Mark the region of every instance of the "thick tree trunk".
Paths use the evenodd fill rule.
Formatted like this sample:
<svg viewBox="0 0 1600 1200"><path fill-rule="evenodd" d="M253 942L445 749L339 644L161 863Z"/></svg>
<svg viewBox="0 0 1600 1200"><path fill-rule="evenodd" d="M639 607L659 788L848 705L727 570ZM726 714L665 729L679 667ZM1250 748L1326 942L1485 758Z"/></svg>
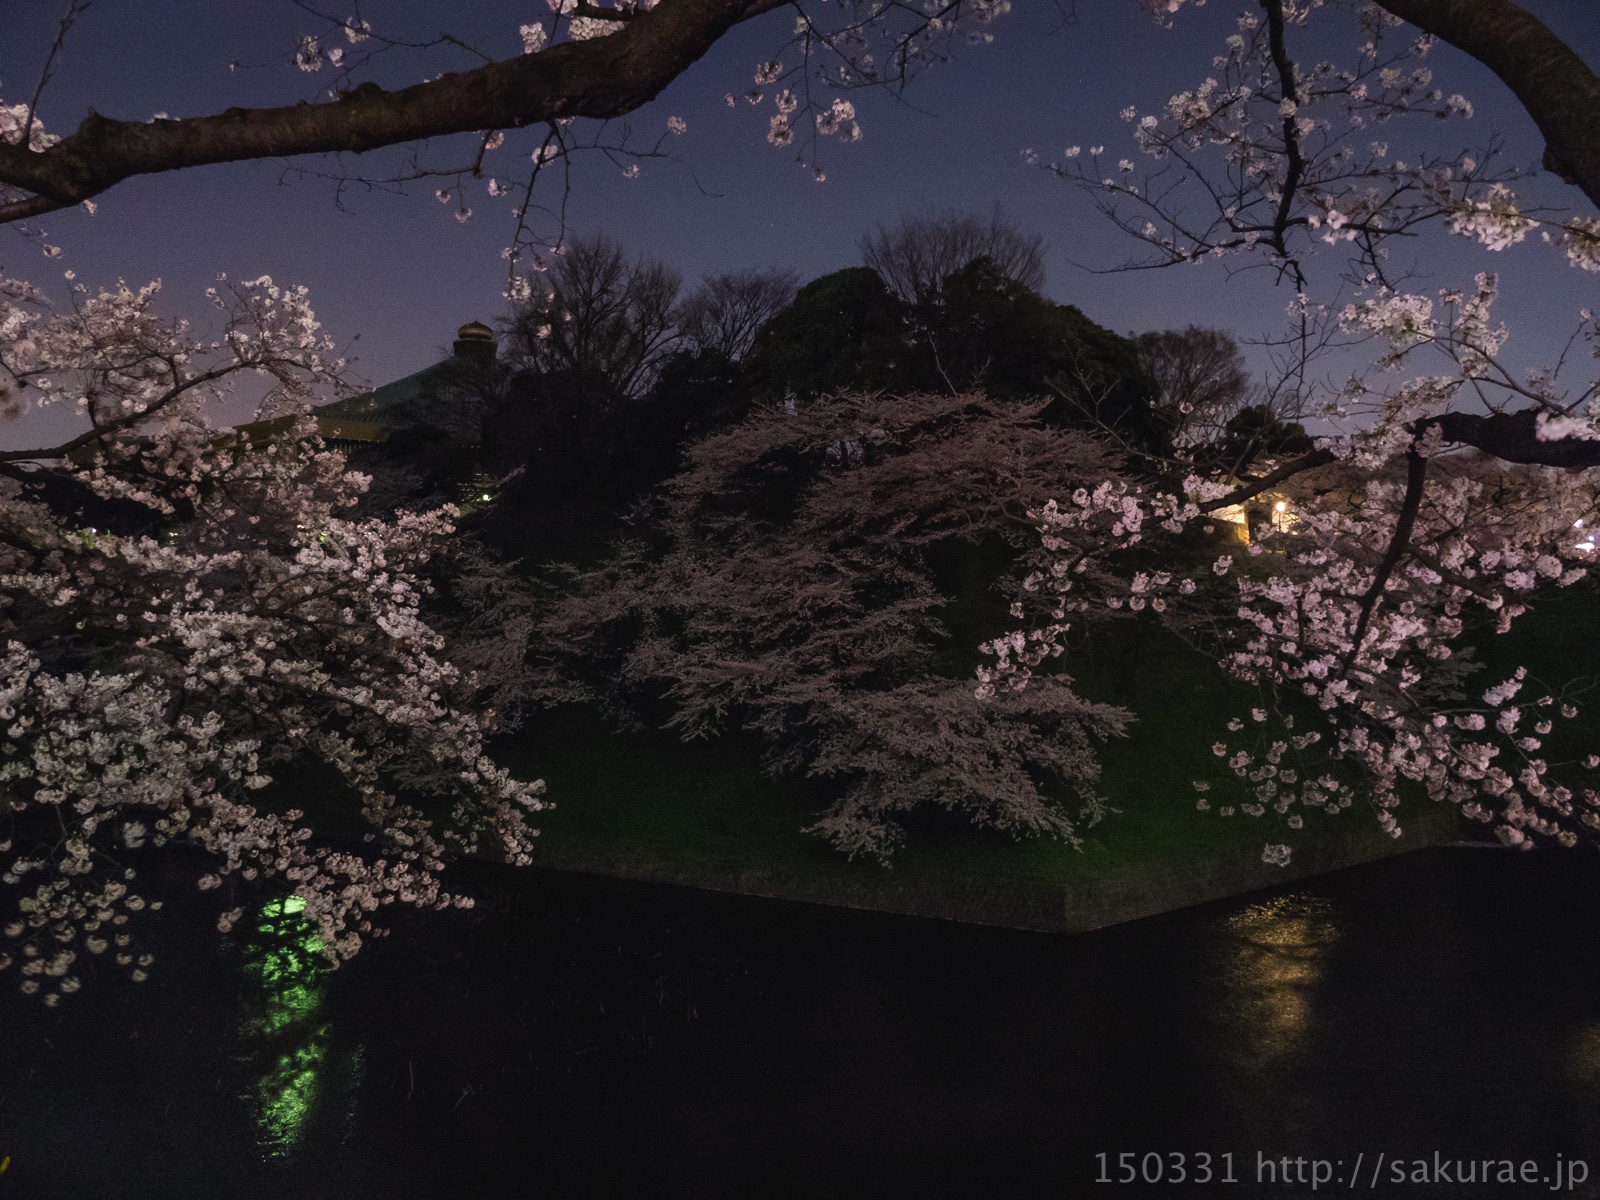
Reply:
<svg viewBox="0 0 1600 1200"><path fill-rule="evenodd" d="M1537 437L1537 409L1525 409L1514 413L1483 415L1453 412L1429 419L1425 424L1438 426L1446 442L1471 446L1505 462L1532 465L1559 466L1573 471L1600 466L1600 441L1573 437L1544 441Z"/></svg>
<svg viewBox="0 0 1600 1200"><path fill-rule="evenodd" d="M1379 0L1386 10L1483 62L1504 81L1537 124L1546 141L1545 166L1582 189L1591 201L1600 207L1600 80L1588 65L1535 16L1508 0Z"/></svg>
<svg viewBox="0 0 1600 1200"><path fill-rule="evenodd" d="M1545 441L1536 436L1538 409L1530 408L1515 412L1484 415L1452 412L1420 421L1411 427L1414 435L1419 436L1430 426L1438 426L1446 443L1469 446L1503 462L1527 465L1557 466L1573 471L1600 466L1600 441L1574 437ZM1291 460L1262 477L1256 478L1223 496L1199 505L1200 511L1209 512L1246 501L1295 476L1337 461L1337 455L1323 448Z"/></svg>

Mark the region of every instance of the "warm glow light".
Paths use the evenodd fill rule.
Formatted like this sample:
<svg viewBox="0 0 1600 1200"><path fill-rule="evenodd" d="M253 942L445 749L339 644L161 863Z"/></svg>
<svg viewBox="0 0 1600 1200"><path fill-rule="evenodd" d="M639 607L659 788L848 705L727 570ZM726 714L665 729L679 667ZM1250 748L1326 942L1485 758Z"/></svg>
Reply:
<svg viewBox="0 0 1600 1200"><path fill-rule="evenodd" d="M1286 502L1280 501L1275 504L1275 511L1280 512L1280 513L1285 511L1287 507Z"/></svg>
<svg viewBox="0 0 1600 1200"><path fill-rule="evenodd" d="M1319 988L1330 950L1342 935L1329 902L1298 895L1252 905L1224 919L1223 974L1228 991L1227 1018L1249 1030L1249 1061L1256 1070L1292 1060L1316 1025Z"/></svg>

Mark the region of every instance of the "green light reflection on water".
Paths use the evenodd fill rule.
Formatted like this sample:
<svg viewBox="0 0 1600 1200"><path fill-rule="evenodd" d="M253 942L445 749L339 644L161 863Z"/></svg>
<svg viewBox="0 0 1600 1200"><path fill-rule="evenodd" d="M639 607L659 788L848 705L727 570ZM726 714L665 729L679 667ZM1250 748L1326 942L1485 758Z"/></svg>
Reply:
<svg viewBox="0 0 1600 1200"><path fill-rule="evenodd" d="M313 925L302 916L306 904L301 897L291 896L266 902L245 945L244 973L253 985L240 1026L243 1056L255 1078L246 1098L255 1112L261 1151L269 1158L284 1158L300 1141L323 1093L329 1056L329 1024L320 1019L329 964Z"/></svg>

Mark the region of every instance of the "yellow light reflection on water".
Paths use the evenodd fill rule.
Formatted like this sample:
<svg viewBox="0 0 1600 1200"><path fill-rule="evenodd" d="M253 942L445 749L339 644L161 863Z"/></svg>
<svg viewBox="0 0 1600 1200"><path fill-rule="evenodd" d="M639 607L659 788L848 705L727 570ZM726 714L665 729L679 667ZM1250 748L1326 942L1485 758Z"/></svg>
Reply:
<svg viewBox="0 0 1600 1200"><path fill-rule="evenodd" d="M1600 1135L1600 1068L1600 1024L1590 1022L1577 1028L1570 1034L1566 1047L1565 1061L1569 1099L1564 1112L1572 1134L1584 1144L1593 1144Z"/></svg>
<svg viewBox="0 0 1600 1200"><path fill-rule="evenodd" d="M1315 992L1325 970L1328 950L1341 936L1327 900L1304 895L1287 895L1244 908L1225 920L1223 977L1229 1000L1227 1011L1238 1024L1238 1044L1249 1048L1245 1055L1256 1068L1265 1068L1292 1057L1303 1046L1314 1016Z"/></svg>
<svg viewBox="0 0 1600 1200"><path fill-rule="evenodd" d="M1590 1025L1577 1031L1569 1044L1567 1056L1567 1067L1569 1075L1575 1080L1592 1088L1600 1089L1600 1025Z"/></svg>

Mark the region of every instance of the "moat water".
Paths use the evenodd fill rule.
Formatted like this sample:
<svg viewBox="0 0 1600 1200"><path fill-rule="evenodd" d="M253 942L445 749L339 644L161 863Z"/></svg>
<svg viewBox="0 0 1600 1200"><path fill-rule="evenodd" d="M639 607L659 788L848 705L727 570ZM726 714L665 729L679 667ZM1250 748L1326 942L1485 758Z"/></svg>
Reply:
<svg viewBox="0 0 1600 1200"><path fill-rule="evenodd" d="M218 947L203 898L175 899L150 930L159 958L141 985L106 974L51 1010L5 987L0 1065L0 1195L19 1197L238 1197L1301 1196L1353 1190L1376 1196L1600 1195L1600 862L1593 856L1440 849L1083 936L1035 935L556 874L485 872L475 886L502 894L475 912L414 918L335 973L325 971L298 916L273 906ZM1490 1183L1459 1181L1467 1162L1486 1165Z"/></svg>

